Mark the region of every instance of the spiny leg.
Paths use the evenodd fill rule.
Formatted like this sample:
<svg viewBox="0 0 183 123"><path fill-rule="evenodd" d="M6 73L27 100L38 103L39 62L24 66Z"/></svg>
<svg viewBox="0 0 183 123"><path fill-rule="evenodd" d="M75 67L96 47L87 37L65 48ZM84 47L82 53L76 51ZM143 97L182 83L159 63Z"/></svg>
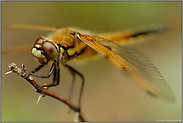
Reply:
<svg viewBox="0 0 183 123"><path fill-rule="evenodd" d="M49 87L58 85L60 81L59 82L60 78L60 72L59 61L57 61L55 60L52 64L52 65L49 72L46 76L43 76L35 74L34 73L38 71L46 65L41 65L36 68L30 73L24 78L26 78L30 75L31 75L42 78L49 78L54 71L53 82L51 84L45 85L47 84L40 86L42 87L37 88L37 92L41 92L41 90L40 89L44 87Z"/></svg>
<svg viewBox="0 0 183 123"><path fill-rule="evenodd" d="M56 60L55 60L52 65L49 72L46 76L40 76L42 75L33 74L36 72L45 66L46 65L41 65L36 68L30 73L24 78L26 78L30 75L31 75L42 78L49 78L53 72L54 68L55 68Z"/></svg>
<svg viewBox="0 0 183 123"><path fill-rule="evenodd" d="M79 97L78 104L80 107L81 98L84 87L84 78L80 73L70 66L66 64L64 64L65 67L69 69L72 74L73 76L74 74L73 78L74 76L73 81L74 83L76 73L79 77L80 77L82 81L80 94ZM73 87L72 86L72 88L73 88Z"/></svg>
<svg viewBox="0 0 183 123"><path fill-rule="evenodd" d="M40 65L32 71L30 72L33 73L34 73L38 71L46 65L40 64L42 65Z"/></svg>
<svg viewBox="0 0 183 123"><path fill-rule="evenodd" d="M47 85L46 84L36 89L38 90L44 87L48 87L47 88L54 86L57 86L60 82L60 68L59 61L57 61L55 66L53 70L53 82Z"/></svg>
<svg viewBox="0 0 183 123"><path fill-rule="evenodd" d="M46 65L40 64L42 65L40 65L37 67L32 71L30 72L32 73L30 73L26 76L25 77L26 79L29 75L33 75L31 74L35 75L36 74L32 74L38 71Z"/></svg>
<svg viewBox="0 0 183 123"><path fill-rule="evenodd" d="M51 84L45 86L48 87L57 86L60 82L60 65L58 60L57 62L54 70L53 81Z"/></svg>

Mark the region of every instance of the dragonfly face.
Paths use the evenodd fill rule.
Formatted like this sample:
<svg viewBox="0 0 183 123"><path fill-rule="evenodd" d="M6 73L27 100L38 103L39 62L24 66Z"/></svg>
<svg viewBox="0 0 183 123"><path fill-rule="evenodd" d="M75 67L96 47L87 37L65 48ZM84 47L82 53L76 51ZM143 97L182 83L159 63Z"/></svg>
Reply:
<svg viewBox="0 0 183 123"><path fill-rule="evenodd" d="M39 63L43 64L47 64L51 61L53 61L57 59L59 51L59 49L57 45L56 43L55 45L55 43L43 38L44 37L41 37L37 39L34 43L34 45L32 49L32 53L35 58L36 59L40 62Z"/></svg>

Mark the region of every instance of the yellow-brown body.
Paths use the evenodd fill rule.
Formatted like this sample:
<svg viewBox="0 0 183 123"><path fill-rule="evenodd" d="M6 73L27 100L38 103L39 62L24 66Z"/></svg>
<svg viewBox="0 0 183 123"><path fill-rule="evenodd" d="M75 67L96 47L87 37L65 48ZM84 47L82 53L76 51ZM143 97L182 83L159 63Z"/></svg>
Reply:
<svg viewBox="0 0 183 123"><path fill-rule="evenodd" d="M83 35L88 35L92 36L93 34L90 32L78 29L72 28L63 28L61 29L56 31L48 35L48 39L52 41L57 43L57 44L61 45L61 53L63 53L66 51L69 57L65 57L67 56L63 55L62 62L67 62L75 58L76 59L80 60L88 58L92 56L94 56L98 53L85 43L84 43L76 37L75 36L74 34L77 32ZM137 32L131 31L127 31L125 32L109 33L99 34L98 36L102 37L106 39L110 40L122 45L126 45L135 43L140 42L151 39L157 34L152 32L143 33L145 34L140 34L134 37L132 36L139 33Z"/></svg>

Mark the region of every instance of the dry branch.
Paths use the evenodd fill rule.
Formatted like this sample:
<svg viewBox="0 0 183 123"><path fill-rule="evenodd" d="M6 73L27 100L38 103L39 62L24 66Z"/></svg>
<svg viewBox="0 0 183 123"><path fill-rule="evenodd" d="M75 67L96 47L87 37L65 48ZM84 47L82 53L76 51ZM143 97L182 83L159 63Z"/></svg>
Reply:
<svg viewBox="0 0 183 123"><path fill-rule="evenodd" d="M50 90L47 90L49 89L42 87L44 88L41 88L41 90L35 92L41 93L42 96L45 96L46 95L54 98L66 104L67 105L76 112L79 112L79 117L82 122L86 122L86 121L81 111L79 106L76 105L66 98ZM36 88L37 91L37 88L41 87L31 76L25 77L29 74L26 72L26 68L25 65L22 64L22 69L18 68L15 63L11 63L8 67L9 67L10 71L5 73L5 74L9 74L13 72L18 74L19 75L23 78L27 80L32 86ZM76 118L75 120L77 120Z"/></svg>

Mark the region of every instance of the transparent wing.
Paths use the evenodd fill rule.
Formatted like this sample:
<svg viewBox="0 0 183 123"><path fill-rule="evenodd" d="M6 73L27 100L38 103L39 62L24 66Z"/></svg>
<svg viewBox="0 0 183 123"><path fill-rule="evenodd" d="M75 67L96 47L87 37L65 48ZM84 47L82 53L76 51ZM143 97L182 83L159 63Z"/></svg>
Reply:
<svg viewBox="0 0 183 123"><path fill-rule="evenodd" d="M22 53L30 52L32 47L32 44L28 43L30 44L24 44L16 46L12 46L4 48L3 47L1 51L2 55L13 55L17 54Z"/></svg>
<svg viewBox="0 0 183 123"><path fill-rule="evenodd" d="M98 52L102 54L107 58L109 59L119 67L126 71L138 84L141 87L148 93L153 96L162 99L170 101L174 101L176 99L175 98L168 84L159 71L154 65L145 55L134 49L125 47L122 46L109 40L102 38L98 36L94 36L82 35L78 34L78 38Z"/></svg>
<svg viewBox="0 0 183 123"><path fill-rule="evenodd" d="M121 32L105 33L97 35L104 38L112 41L124 46L127 45L129 45L143 42L148 41L153 39L157 36L161 34L163 34L167 31L171 29L168 25L157 24L153 24L151 25L147 25L143 27L131 29L129 30L125 30Z"/></svg>
<svg viewBox="0 0 183 123"><path fill-rule="evenodd" d="M2 25L2 29L18 29L33 30L37 30L52 31L61 29L61 27L49 26L38 25L30 24L25 24L11 23L7 23L3 22Z"/></svg>

